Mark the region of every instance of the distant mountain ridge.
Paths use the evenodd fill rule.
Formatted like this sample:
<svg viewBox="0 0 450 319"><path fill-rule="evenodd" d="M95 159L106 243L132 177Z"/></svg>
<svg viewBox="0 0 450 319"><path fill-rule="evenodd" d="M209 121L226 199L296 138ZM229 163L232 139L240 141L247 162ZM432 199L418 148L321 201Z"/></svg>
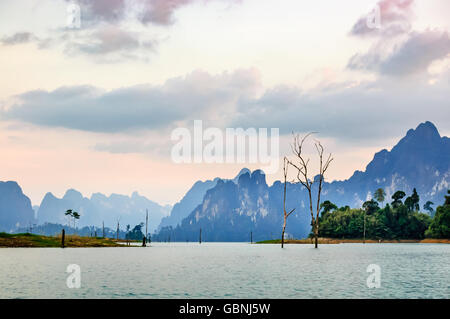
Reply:
<svg viewBox="0 0 450 319"><path fill-rule="evenodd" d="M186 194L181 201L175 204L169 216L163 218L158 228L159 229L166 227L174 227L178 226L185 217L201 203L207 191L212 188L215 187L220 178L216 178L213 180L201 181L197 181ZM250 172L250 170L244 167L239 173L232 181L236 183L241 175Z"/></svg>
<svg viewBox="0 0 450 319"><path fill-rule="evenodd" d="M63 224L67 222L63 213L69 208L78 211L82 217L77 225L81 226L101 225L103 220L106 227L115 227L119 218L122 229L127 224L133 226L145 220L145 209L149 210L150 231L157 231L157 237L163 240L171 236L172 240L198 240L198 228L202 228L204 240L225 241L248 241L250 231L254 240L278 237L281 226L281 210L283 185L279 180L268 187L263 172L244 169L232 180L217 179L195 183L182 200L173 207L160 205L136 193L129 196L113 194L109 196L97 193L88 198L75 190L68 190L61 199L50 193L46 194L40 206L31 207L31 202L16 182L0 182L0 231L10 231L37 223L49 222ZM391 201L390 197L397 190L403 190L409 195L415 187L420 195L420 206L430 199L436 206L441 203L447 190L450 186L450 138L441 137L436 127L430 122L420 123L416 129L412 129L389 151L385 149L376 153L364 172L356 171L348 180L324 183L322 199L331 201L340 206L360 207L362 203L370 197L377 188L384 188L387 194L386 202ZM296 237L305 237L310 229L310 221L306 210L307 200L305 191L300 185L288 183L287 207L297 209L290 218L287 229L287 233Z"/></svg>
<svg viewBox="0 0 450 319"><path fill-rule="evenodd" d="M390 151L384 150L376 153L364 172L356 171L348 180L325 183L323 187L322 201L329 200L340 206L361 207L362 203L370 198L377 188L384 188L386 192L386 202L390 202L392 194L397 190L402 190L410 195L415 187L420 195L420 206L430 199L437 206L442 201L450 183L450 139L440 136L435 126L430 122L421 123L416 129L411 129ZM201 203L176 227L161 230L154 238L161 240L169 239L181 241L198 239L200 227L202 230L202 236L205 241L249 241L250 231L255 241L274 237L279 238L282 220L282 208L283 183L276 181L270 188L266 183L264 173L259 170L252 173L246 172L240 176L237 184L229 181L218 180L215 186L207 191ZM310 219L307 209L308 200L304 188L298 184L288 184L287 207L297 209L290 218L287 228L288 233L298 238L306 237L310 230Z"/></svg>
<svg viewBox="0 0 450 319"><path fill-rule="evenodd" d="M421 201L423 205L427 199L436 203L440 202L449 187L450 177L450 139L446 137L441 137L436 127L430 121L421 124L415 129L410 129L404 137L389 151L385 149L375 154L373 159L366 167L365 172L357 171L346 181L337 181L327 184L325 195L333 197L332 192L339 193L339 197L335 198L336 203L344 204L340 199L348 201L348 205L358 206L368 199L369 195L377 188L384 188L387 194L388 201L396 190L403 190L409 195L415 187L421 196ZM349 197L353 195L353 200Z"/></svg>
<svg viewBox="0 0 450 319"><path fill-rule="evenodd" d="M79 191L69 189L62 198L57 198L51 193L47 193L38 209L37 216L39 223L49 222L51 223L66 224L67 220L63 213L68 209L72 209L80 213L81 217L78 223L80 227L93 225L97 226L101 226L104 220L105 225L114 228L119 220L122 229L128 224L132 227L145 221L146 208L149 214L149 230L154 231L160 223L161 219L169 214L171 206L162 206L135 192L130 196L115 194L108 196L98 193L92 194L91 198L84 197Z"/></svg>
<svg viewBox="0 0 450 319"><path fill-rule="evenodd" d="M135 192L130 196L115 194L108 196L98 193L92 194L91 198L84 197L81 193L73 189L69 189L62 198L58 198L51 193L47 193L39 206L31 206L31 202L16 182L11 181L7 182L0 182L0 231L12 232L18 229L26 229L35 224L51 223L65 225L68 221L64 214L66 210L71 209L80 213L81 217L76 227L93 226L101 227L104 221L106 227L115 229L118 221L123 230L128 223L132 227L144 221L147 208L149 215L149 231L154 232L160 223L162 218L167 216L173 207L169 205L163 206L144 197Z"/></svg>
<svg viewBox="0 0 450 319"><path fill-rule="evenodd" d="M24 194L20 186L15 182L9 181L7 182L0 182L0 231L9 232L19 227L26 227L36 222L30 199Z"/></svg>

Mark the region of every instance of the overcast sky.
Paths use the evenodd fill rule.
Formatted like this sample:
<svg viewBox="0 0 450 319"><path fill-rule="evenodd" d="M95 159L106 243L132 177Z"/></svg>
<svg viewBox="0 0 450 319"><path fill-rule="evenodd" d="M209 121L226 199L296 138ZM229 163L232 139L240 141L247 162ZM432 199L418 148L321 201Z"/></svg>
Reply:
<svg viewBox="0 0 450 319"><path fill-rule="evenodd" d="M203 120L204 127L280 128L281 155L289 151L290 133L315 131L335 159L327 179L347 179L356 169L363 170L376 152L384 148L390 149L408 130L427 120L432 121L443 135L450 135L450 37L450 2L446 0L348 0L344 1L256 0L75 0L81 9L81 28L67 28L70 0L1 0L0 5L0 171L0 180L16 180L35 205L39 205L46 191L61 197L68 188L75 188L88 197L92 192L131 194L134 190L162 204L177 202L196 180L218 177L231 178L244 166L256 169L256 165L234 164L174 164L170 157L172 130L178 127L193 128L194 119ZM374 8L380 8L379 28L370 28L366 20ZM280 174L267 176L269 182L279 178Z"/></svg>

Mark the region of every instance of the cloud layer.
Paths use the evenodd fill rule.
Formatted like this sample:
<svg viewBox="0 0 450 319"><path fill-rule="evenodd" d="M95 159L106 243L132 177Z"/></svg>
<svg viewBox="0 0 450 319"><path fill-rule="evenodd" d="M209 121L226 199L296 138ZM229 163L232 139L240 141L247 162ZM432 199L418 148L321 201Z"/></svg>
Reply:
<svg viewBox="0 0 450 319"><path fill-rule="evenodd" d="M160 38L150 26L157 26L167 28L175 22L174 15L176 11L183 7L197 2L202 3L217 1L222 1L230 3L238 3L243 0L113 0L79 0L75 2L71 0L57 0L69 4L76 4L80 6L80 28L64 28L48 30L47 34L38 36L31 31L23 31L0 37L0 44L6 46L17 45L27 43L36 43L40 49L62 47L63 51L70 56L82 54L103 63L133 60L138 59L148 61L148 54L154 52ZM100 60L98 55L102 55Z"/></svg>
<svg viewBox="0 0 450 319"><path fill-rule="evenodd" d="M414 16L413 11L414 0L382 0L377 3L374 11L361 17L353 26L350 32L352 36L375 39L375 41L367 52L354 54L348 61L347 69L369 71L390 76L406 76L419 73L424 73L433 62L450 57L450 38L447 30L433 30L411 31L412 20ZM375 27L367 22L379 13L379 25Z"/></svg>
<svg viewBox="0 0 450 319"><path fill-rule="evenodd" d="M393 36L407 32L411 29L412 8L413 6L414 0L382 0L377 3L371 12L362 16L353 26L350 32L351 35L364 37L373 36ZM375 27L369 22L379 22L379 25Z"/></svg>
<svg viewBox="0 0 450 319"><path fill-rule="evenodd" d="M387 48L377 45L373 46L368 52L355 54L349 61L348 68L355 70L362 70L373 71L381 74L395 76L405 76L417 73L425 72L434 61L446 58L450 53L450 40L449 33L445 31L431 30L427 30L423 32L412 32L408 35L407 39L392 48Z"/></svg>
<svg viewBox="0 0 450 319"><path fill-rule="evenodd" d="M233 112L238 99L248 97L259 83L259 76L256 70L237 70L232 73L225 73L214 76L205 72L197 71L190 74L185 77L171 79L161 86L142 85L108 91L104 91L91 86L83 86L65 87L49 92L40 90L27 92L16 97L19 102L1 111L2 119L18 120L38 125L67 128L95 132L119 132L144 129L155 130L171 126L180 121L193 120L197 118L213 119L216 117L224 119L227 113Z"/></svg>
<svg viewBox="0 0 450 319"><path fill-rule="evenodd" d="M14 34L9 36L6 36L0 39L0 43L4 45L12 45L28 43L36 39L35 35L33 33L29 32L18 32Z"/></svg>
<svg viewBox="0 0 450 319"><path fill-rule="evenodd" d="M80 0L79 2L82 7L82 11L85 12L86 18L92 22L99 22L103 21L112 22L118 22L124 19L128 16L133 16L143 24L153 24L166 26L172 24L174 20L173 16L176 10L184 6L197 2L211 2L215 0L142 0L138 1L116 0ZM243 0L221 0L233 3L238 3ZM68 2L72 2L72 0L64 0Z"/></svg>
<svg viewBox="0 0 450 319"><path fill-rule="evenodd" d="M278 127L284 135L293 131L320 131L323 135L354 141L366 141L384 136L395 130L400 122L409 128L424 120L445 119L448 106L448 73L433 74L433 85L429 85L431 76L425 72L436 61L448 59L450 52L449 31L430 29L415 32L408 28L398 29L399 24L408 25L413 16L413 0L383 0L379 2L382 24L379 31L364 28L365 15L355 23L350 35L374 42L368 51L356 54L349 60L347 69L368 71L378 75L372 82L351 84L337 82L325 90L305 92L299 88L286 86L262 87L262 80L258 72L254 69L217 74L195 71L183 77L173 78L160 85L139 85L106 91L94 86L69 86L50 91L34 90L14 97L15 102L8 101L0 111L1 119L30 123L34 125L104 133L127 133L139 131L166 131L177 126L191 126L194 119L202 119L209 125L217 127ZM138 34L111 24L128 18L130 1L81 1L96 26L74 34L66 48L69 54L81 53L100 57L103 61L108 54L117 53L129 56L131 51L143 48L153 51L154 43L142 40ZM159 16L139 17L141 23L171 24L173 11L195 0L180 1L143 1L138 3L148 9L141 11ZM24 32L3 39L5 46L32 41L44 41ZM97 149L114 149L114 145L99 145ZM126 148L125 142L114 151ZM405 79L411 75L415 75L414 80ZM406 77L399 81L398 76Z"/></svg>
<svg viewBox="0 0 450 319"><path fill-rule="evenodd" d="M424 120L437 120L444 121L448 112L448 85L445 79L434 85L428 85L427 81L404 84L388 80L381 80L351 87L312 93L306 93L296 87L279 86L262 90L259 74L254 70L240 70L235 72L213 75L198 71L184 77L171 79L161 86L142 85L106 91L89 86L64 87L53 91L33 91L17 96L17 102L2 110L0 115L3 120L15 120L48 127L59 127L92 132L115 133L132 133L138 130L161 133L178 126L191 127L194 119L202 119L206 125L222 128L231 127L280 128L281 134L290 134L293 130L302 132L320 131L321 135L358 143L383 138L397 131L399 123L411 127Z"/></svg>

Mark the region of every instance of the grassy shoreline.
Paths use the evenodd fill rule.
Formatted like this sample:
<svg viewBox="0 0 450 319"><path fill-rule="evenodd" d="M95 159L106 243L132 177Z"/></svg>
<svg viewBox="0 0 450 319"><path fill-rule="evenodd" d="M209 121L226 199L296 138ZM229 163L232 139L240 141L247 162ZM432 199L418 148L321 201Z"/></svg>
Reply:
<svg viewBox="0 0 450 319"><path fill-rule="evenodd" d="M61 236L57 236L55 237L38 235L27 233L16 234L0 233L0 248L52 248L61 248ZM122 241L117 242L116 240L108 238L94 237L83 237L75 235L66 235L65 240L65 248L100 247L126 247L125 243L121 244Z"/></svg>
<svg viewBox="0 0 450 319"><path fill-rule="evenodd" d="M434 239L429 238L425 239L419 239L415 240L413 239L385 240L380 240L366 239L365 243L369 244L382 243L437 243L450 244L450 239ZM319 238L319 244L334 244L357 243L364 243L363 239L346 239L324 238ZM308 238L309 239L295 239L285 240L285 244L313 244L313 240ZM281 239L277 239L275 240L270 240L260 241L256 244L281 244Z"/></svg>
<svg viewBox="0 0 450 319"><path fill-rule="evenodd" d="M61 236L45 236L26 233L16 234L0 233L0 248L61 248ZM65 248L72 248L107 247L127 247L126 240L117 240L109 238L93 237L83 237L76 235L66 235L65 242ZM381 240L381 241L366 238L365 243L369 244L382 243L435 243L450 244L450 239L436 239L410 240ZM324 238L319 238L319 244L334 244L357 243L363 243L363 239L346 239ZM291 239L285 240L285 244L313 244L312 239ZM282 244L280 239L272 240L260 241L255 244ZM141 241L130 240L131 242L137 243Z"/></svg>

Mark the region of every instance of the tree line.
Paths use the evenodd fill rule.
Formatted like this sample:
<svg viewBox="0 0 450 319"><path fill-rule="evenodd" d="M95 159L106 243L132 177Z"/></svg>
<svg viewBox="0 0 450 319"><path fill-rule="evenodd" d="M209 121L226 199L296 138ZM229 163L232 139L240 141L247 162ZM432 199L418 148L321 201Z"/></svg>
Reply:
<svg viewBox="0 0 450 319"><path fill-rule="evenodd" d="M372 199L363 203L362 208L353 209L348 206L338 208L338 207L329 201L324 201L321 205L321 215L319 218L319 233L320 237L342 238L395 239L422 239L426 237L433 238L450 238L450 196L446 196L444 204L440 206L434 211L432 202L427 201L423 207L428 213L420 213L419 196L415 188L411 195L402 200L407 195L402 191L397 191L391 196L392 201L383 207L386 193L380 188L375 191ZM447 193L450 195L450 189Z"/></svg>

